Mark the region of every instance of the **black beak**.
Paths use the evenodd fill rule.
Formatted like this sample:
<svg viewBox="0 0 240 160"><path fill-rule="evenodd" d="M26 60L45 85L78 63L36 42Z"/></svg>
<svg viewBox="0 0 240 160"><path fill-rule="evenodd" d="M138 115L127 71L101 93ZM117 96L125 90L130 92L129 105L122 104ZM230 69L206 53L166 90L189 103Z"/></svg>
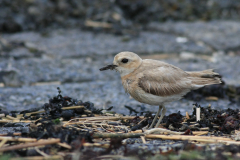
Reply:
<svg viewBox="0 0 240 160"><path fill-rule="evenodd" d="M98 69L101 71L107 70L110 69L112 70L116 68L117 66L118 65L114 65L112 64L113 65L108 65L105 67Z"/></svg>

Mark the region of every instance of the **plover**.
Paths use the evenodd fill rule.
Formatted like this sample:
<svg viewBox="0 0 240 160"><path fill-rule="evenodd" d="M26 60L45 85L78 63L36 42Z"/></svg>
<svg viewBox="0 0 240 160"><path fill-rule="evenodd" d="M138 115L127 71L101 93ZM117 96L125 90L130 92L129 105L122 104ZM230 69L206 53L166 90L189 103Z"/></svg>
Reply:
<svg viewBox="0 0 240 160"><path fill-rule="evenodd" d="M197 89L203 87L207 85L217 84L221 83L220 75L211 69L200 71L191 72L185 71L177 67L167 63L158 60L146 59L142 60L138 55L132 52L125 51L119 53L114 57L113 64L107 66L100 69L100 71L111 69L117 70L120 74L123 86L126 92L130 94L137 101L151 105L158 105L159 108L149 129L153 127L154 124L157 119L160 112L162 109L161 115L155 127L156 128L158 127L166 112L165 104L169 102L175 101L180 99L187 93L192 90Z"/></svg>

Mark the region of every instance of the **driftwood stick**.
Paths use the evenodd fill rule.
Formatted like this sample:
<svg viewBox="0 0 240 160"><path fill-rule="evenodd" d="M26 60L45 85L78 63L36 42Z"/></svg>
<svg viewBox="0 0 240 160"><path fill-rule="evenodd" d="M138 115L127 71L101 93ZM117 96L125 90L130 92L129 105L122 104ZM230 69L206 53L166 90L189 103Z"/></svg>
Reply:
<svg viewBox="0 0 240 160"><path fill-rule="evenodd" d="M0 120L0 123L10 123L14 121L11 120Z"/></svg>
<svg viewBox="0 0 240 160"><path fill-rule="evenodd" d="M86 108L83 106L72 106L70 107L62 107L62 110L66 110L73 109Z"/></svg>
<svg viewBox="0 0 240 160"><path fill-rule="evenodd" d="M235 142L235 141L229 138L220 137L216 137L202 136L194 136L178 135L157 135L149 134L151 135L146 135L145 138L159 138L164 139L179 140L202 140L202 141L207 140L216 141L214 142L219 141L230 141Z"/></svg>
<svg viewBox="0 0 240 160"><path fill-rule="evenodd" d="M240 142L238 141L221 141L224 143L228 145L232 144L239 145L240 145Z"/></svg>
<svg viewBox="0 0 240 160"><path fill-rule="evenodd" d="M7 115L6 114L6 118L12 120L18 120L20 119Z"/></svg>
<svg viewBox="0 0 240 160"><path fill-rule="evenodd" d="M72 106L70 107L62 107L62 110L66 110L75 109L84 108L84 106ZM30 116L31 115L36 114L43 113L46 111L37 111L35 112L25 113Z"/></svg>
<svg viewBox="0 0 240 160"><path fill-rule="evenodd" d="M195 135L200 136L201 135L208 134L208 131L194 131L192 132L194 136Z"/></svg>
<svg viewBox="0 0 240 160"><path fill-rule="evenodd" d="M21 119L23 116L23 114L18 114L17 117L17 119Z"/></svg>
<svg viewBox="0 0 240 160"><path fill-rule="evenodd" d="M196 121L200 121L201 109L197 107L196 110Z"/></svg>
<svg viewBox="0 0 240 160"><path fill-rule="evenodd" d="M49 157L49 155L48 155L42 151L37 147L34 147L35 150L40 154L45 157Z"/></svg>
<svg viewBox="0 0 240 160"><path fill-rule="evenodd" d="M132 119L136 117L137 116L101 116L97 117L91 117L77 118L70 120L71 121L77 120L79 121L83 121L87 120L88 121L103 120L115 120L128 119ZM138 117L141 118L145 118L142 116Z"/></svg>
<svg viewBox="0 0 240 160"><path fill-rule="evenodd" d="M93 136L93 138L141 138L139 137L144 136L144 134L142 133L94 133Z"/></svg>
<svg viewBox="0 0 240 160"><path fill-rule="evenodd" d="M16 123L20 122L25 123L30 123L35 121L27 120L21 121L18 119L12 120L2 119L4 120L0 120L0 123Z"/></svg>
<svg viewBox="0 0 240 160"><path fill-rule="evenodd" d="M7 139L3 139L0 144L0 149L8 140Z"/></svg>
<svg viewBox="0 0 240 160"><path fill-rule="evenodd" d="M37 111L33 112L30 112L25 114L25 115L30 116L35 114L44 113L46 111Z"/></svg>
<svg viewBox="0 0 240 160"><path fill-rule="evenodd" d="M177 135L181 135L185 133L183 132L171 131L167 129L161 128L153 128L155 129L146 130L144 133L148 135L149 134L164 134ZM208 134L208 131L193 131L192 134L195 135L201 135ZM136 131L135 133L137 133Z"/></svg>
<svg viewBox="0 0 240 160"><path fill-rule="evenodd" d="M63 127L66 127L68 125L79 124L80 122L80 125L83 121L88 122L103 122L101 121L106 120L110 121L108 120L114 121L128 119L132 119L136 117L137 116L118 116L120 117L112 116L100 116L98 117L91 117L77 118L69 120L69 121L64 123ZM142 115L140 118L144 118Z"/></svg>
<svg viewBox="0 0 240 160"><path fill-rule="evenodd" d="M209 129L209 127L203 127L205 128L200 128L200 131L208 131Z"/></svg>
<svg viewBox="0 0 240 160"><path fill-rule="evenodd" d="M0 120L0 123L16 123L20 122L25 123L31 123L35 121L27 120L23 121L17 120ZM0 135L2 135L1 133Z"/></svg>
<svg viewBox="0 0 240 160"><path fill-rule="evenodd" d="M139 137L141 138L143 143L146 144L146 141L144 136Z"/></svg>
<svg viewBox="0 0 240 160"><path fill-rule="evenodd" d="M185 133L183 132L181 132L171 131L167 129L161 128L152 128L154 129L147 130L144 132L146 135L151 134L162 134L166 132L169 134L174 135L180 135Z"/></svg>
<svg viewBox="0 0 240 160"><path fill-rule="evenodd" d="M183 132L171 131L167 129L161 128L153 128L155 129L151 129L144 132L144 133L148 135L149 134L163 134L167 135L165 134L176 135L182 135L185 133ZM192 134L195 135L201 135L208 134L208 131L193 131ZM137 133L136 131L135 133Z"/></svg>
<svg viewBox="0 0 240 160"><path fill-rule="evenodd" d="M27 160L63 160L63 157L59 155L55 155L53 156L46 157L40 156L32 156L21 158L23 157L17 158L12 158L9 160L24 160L22 159Z"/></svg>
<svg viewBox="0 0 240 160"><path fill-rule="evenodd" d="M85 22L85 26L90 27L97 28L95 27L108 28L112 28L112 24L111 23L103 22L99 22L90 20L86 20Z"/></svg>
<svg viewBox="0 0 240 160"><path fill-rule="evenodd" d="M19 144L17 145L11 146L0 148L0 152L4 152L7 151L20 149L25 148L38 146L45 145L53 144L61 142L60 141L60 139L47 139L49 140L44 140L36 142L23 144Z"/></svg>
<svg viewBox="0 0 240 160"><path fill-rule="evenodd" d="M190 113L186 112L186 119L190 119L189 114Z"/></svg>
<svg viewBox="0 0 240 160"><path fill-rule="evenodd" d="M143 131L141 130L136 130L134 131L129 132L131 133L143 133Z"/></svg>
<svg viewBox="0 0 240 160"><path fill-rule="evenodd" d="M57 143L58 145L65 148L69 149L73 148L71 146L64 142L65 143Z"/></svg>
<svg viewBox="0 0 240 160"><path fill-rule="evenodd" d="M105 148L109 148L110 145L108 144L92 143L84 143L83 146L88 147L98 147Z"/></svg>
<svg viewBox="0 0 240 160"><path fill-rule="evenodd" d="M28 142L36 142L37 140L38 139L32 138L20 138L5 136L0 136L0 140L14 141Z"/></svg>
<svg viewBox="0 0 240 160"><path fill-rule="evenodd" d="M131 158L120 155L103 155L101 156L95 157L95 159L105 160L112 159L129 159Z"/></svg>
<svg viewBox="0 0 240 160"><path fill-rule="evenodd" d="M69 121L67 122L71 123L81 121L95 121L99 120L97 121L102 120L119 120L128 119L132 119L136 117L137 116L100 116L98 117L90 117L78 118L72 119ZM142 115L140 118L144 118Z"/></svg>

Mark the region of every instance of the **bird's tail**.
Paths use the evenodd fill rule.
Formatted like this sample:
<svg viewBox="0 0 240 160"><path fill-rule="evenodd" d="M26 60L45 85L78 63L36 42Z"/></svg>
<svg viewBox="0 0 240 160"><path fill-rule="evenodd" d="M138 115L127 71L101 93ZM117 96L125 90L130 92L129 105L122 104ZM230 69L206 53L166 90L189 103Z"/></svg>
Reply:
<svg viewBox="0 0 240 160"><path fill-rule="evenodd" d="M208 70L193 72L187 72L189 75L188 79L189 78L192 82L192 87L195 89L200 88L207 85L218 84L222 83L221 78L221 76L217 73L212 70L214 69L208 69Z"/></svg>

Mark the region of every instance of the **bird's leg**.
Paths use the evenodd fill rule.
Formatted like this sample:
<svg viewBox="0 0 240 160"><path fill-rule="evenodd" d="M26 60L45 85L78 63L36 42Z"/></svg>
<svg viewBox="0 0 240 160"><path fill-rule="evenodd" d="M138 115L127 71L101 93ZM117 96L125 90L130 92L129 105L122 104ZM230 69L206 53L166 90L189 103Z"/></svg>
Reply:
<svg viewBox="0 0 240 160"><path fill-rule="evenodd" d="M159 114L162 109L162 106L160 105L158 110L154 118L154 120L153 120L151 125L148 129L154 128L153 127L153 126L156 121Z"/></svg>
<svg viewBox="0 0 240 160"><path fill-rule="evenodd" d="M165 106L162 105L161 109L162 108L163 108L161 114L161 115L155 127L156 129L158 127L164 116L166 112L166 110Z"/></svg>

